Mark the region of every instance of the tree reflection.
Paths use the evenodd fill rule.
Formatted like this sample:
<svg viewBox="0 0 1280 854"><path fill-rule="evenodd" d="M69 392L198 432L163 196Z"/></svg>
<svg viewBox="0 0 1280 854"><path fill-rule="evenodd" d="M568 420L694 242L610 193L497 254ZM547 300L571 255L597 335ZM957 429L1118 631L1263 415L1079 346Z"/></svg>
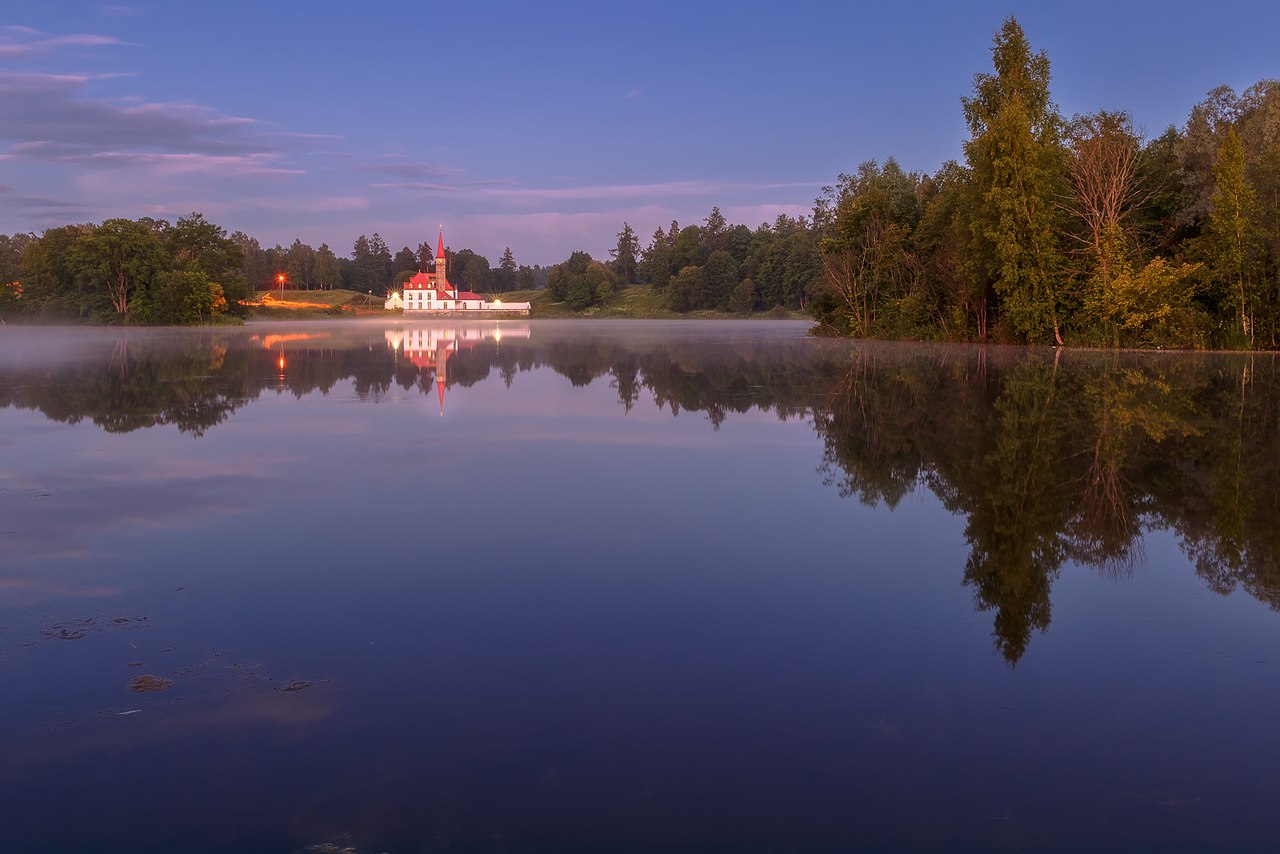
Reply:
<svg viewBox="0 0 1280 854"><path fill-rule="evenodd" d="M128 333L93 345L85 357L48 364L0 365L0 405L32 409L63 423L87 420L112 433L166 425L199 436L264 393L326 393L347 381L359 399L378 400L395 389L429 396L499 378L509 388L530 370L549 369L576 387L605 382L626 413L648 401L674 416L697 412L714 430L736 414L756 410L810 421L823 444L822 478L842 495L890 509L917 490L928 490L963 520L968 554L957 573L973 592L976 608L993 612L994 647L1013 665L1050 623L1052 584L1066 566L1083 566L1119 578L1142 568L1144 532L1170 529L1208 587L1223 594L1238 588L1280 610L1280 374L1273 356L1092 353L794 340L696 340L692 336L620 337L574 331L547 336L472 334L429 357L404 347L394 333L368 328L264 336L236 330L163 336Z"/></svg>
<svg viewBox="0 0 1280 854"><path fill-rule="evenodd" d="M847 374L837 385L830 407L814 418L825 445L824 474L843 493L868 503L892 506L913 490L925 485L966 522L965 537L970 549L963 575L981 609L994 611L994 643L1011 664L1020 660L1035 632L1047 629L1051 616L1050 588L1068 561L1119 577L1142 565L1142 533L1149 529L1173 529L1199 574L1219 593L1241 587L1275 607L1280 607L1277 428L1280 400L1274 362L1259 370L1254 357L1023 352L878 346L859 349Z"/></svg>

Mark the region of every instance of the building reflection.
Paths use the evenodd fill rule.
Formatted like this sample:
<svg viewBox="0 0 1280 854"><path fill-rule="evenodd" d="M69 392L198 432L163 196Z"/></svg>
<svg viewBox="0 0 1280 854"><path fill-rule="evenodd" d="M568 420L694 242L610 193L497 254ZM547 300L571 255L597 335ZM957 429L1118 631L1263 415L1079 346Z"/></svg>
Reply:
<svg viewBox="0 0 1280 854"><path fill-rule="evenodd" d="M479 326L435 326L387 329L384 338L398 358L402 356L422 373L430 371L434 374L441 416L443 416L445 391L448 380L448 361L460 351L472 349L487 341L499 343L504 339L529 339L532 333L528 324L499 324Z"/></svg>

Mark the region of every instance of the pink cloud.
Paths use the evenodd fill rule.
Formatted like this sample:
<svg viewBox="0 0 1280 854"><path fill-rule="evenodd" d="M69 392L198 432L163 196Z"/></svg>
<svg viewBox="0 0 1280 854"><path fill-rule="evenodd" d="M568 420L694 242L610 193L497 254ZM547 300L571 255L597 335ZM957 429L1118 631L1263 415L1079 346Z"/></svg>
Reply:
<svg viewBox="0 0 1280 854"><path fill-rule="evenodd" d="M112 36L82 33L59 35L51 35L23 26L13 25L0 28L0 57L21 57L56 50L60 48L71 47L120 46L128 44Z"/></svg>

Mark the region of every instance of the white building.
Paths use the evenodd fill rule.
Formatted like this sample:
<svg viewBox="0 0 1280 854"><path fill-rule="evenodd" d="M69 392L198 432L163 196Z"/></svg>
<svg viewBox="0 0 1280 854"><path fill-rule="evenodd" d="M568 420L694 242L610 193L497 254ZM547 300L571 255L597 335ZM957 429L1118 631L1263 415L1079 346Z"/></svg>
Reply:
<svg viewBox="0 0 1280 854"><path fill-rule="evenodd" d="M497 300L490 302L480 295L467 291L461 291L447 280L447 260L445 254L441 228L433 272L417 272L406 284L402 295L394 292L384 305L389 310L402 309L406 315L469 316L483 316L499 313L506 314L529 315L530 302L508 303Z"/></svg>

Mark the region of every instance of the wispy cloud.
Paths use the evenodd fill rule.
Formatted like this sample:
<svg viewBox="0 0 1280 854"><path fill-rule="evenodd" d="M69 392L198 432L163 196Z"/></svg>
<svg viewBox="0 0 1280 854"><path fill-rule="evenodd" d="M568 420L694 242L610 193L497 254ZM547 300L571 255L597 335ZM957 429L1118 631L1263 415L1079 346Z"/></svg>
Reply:
<svg viewBox="0 0 1280 854"><path fill-rule="evenodd" d="M509 179L494 179L492 180L480 180L451 183L425 182L381 182L370 185L374 189L383 189L412 190L429 192L450 193L474 193L487 187L512 186L516 183Z"/></svg>
<svg viewBox="0 0 1280 854"><path fill-rule="evenodd" d="M625 98L631 99L643 96L645 94L645 90L639 87L632 87L625 93Z"/></svg>
<svg viewBox="0 0 1280 854"><path fill-rule="evenodd" d="M241 203L244 207L291 213L319 213L368 210L370 206L370 199L356 196L325 196L321 197L292 197L284 198L272 197L250 198L243 199Z"/></svg>
<svg viewBox="0 0 1280 854"><path fill-rule="evenodd" d="M11 25L0 27L0 57L11 58L28 56L71 47L123 46L127 43L115 37L106 35L82 33L58 35L51 35L23 26Z"/></svg>
<svg viewBox="0 0 1280 854"><path fill-rule="evenodd" d="M137 10L133 7L121 5L105 5L100 9L104 15L110 17L130 17L137 14Z"/></svg>
<svg viewBox="0 0 1280 854"><path fill-rule="evenodd" d="M462 183L422 182L388 183L374 184L378 189L399 189L449 193L467 191L471 196L503 201L517 205L532 205L549 202L576 201L633 202L639 200L655 200L704 197L722 197L729 194L800 188L817 188L820 182L762 183L714 181L685 181L638 184L585 185L565 187L521 187L510 181L481 182L481 181Z"/></svg>
<svg viewBox="0 0 1280 854"><path fill-rule="evenodd" d="M405 156L396 154L386 154L378 157L363 167L367 171L384 174L403 179L426 179L457 178L465 174L463 170L445 165L411 160Z"/></svg>
<svg viewBox="0 0 1280 854"><path fill-rule="evenodd" d="M122 150L118 151L84 151L78 146L68 146L55 143L25 143L12 147L0 160L59 162L97 168L118 169L145 169L157 178L196 174L201 175L265 178L282 177L305 174L305 170L278 164L276 155L267 153L236 155L217 155L193 153L172 153Z"/></svg>
<svg viewBox="0 0 1280 854"><path fill-rule="evenodd" d="M87 208L81 203L51 198L28 195L23 193L8 185L0 184L0 206L18 208L38 213L58 214L63 216L78 212L87 212Z"/></svg>
<svg viewBox="0 0 1280 854"><path fill-rule="evenodd" d="M7 118L0 128L0 139L32 147L28 149L10 148L8 159L43 158L52 151L60 158L72 153L87 154L124 148L187 153L224 154L245 154L263 151L265 146L242 132L258 123L251 119L225 115L200 105L179 103L125 102L86 97L85 89L89 79L84 75L0 72L0 114Z"/></svg>

